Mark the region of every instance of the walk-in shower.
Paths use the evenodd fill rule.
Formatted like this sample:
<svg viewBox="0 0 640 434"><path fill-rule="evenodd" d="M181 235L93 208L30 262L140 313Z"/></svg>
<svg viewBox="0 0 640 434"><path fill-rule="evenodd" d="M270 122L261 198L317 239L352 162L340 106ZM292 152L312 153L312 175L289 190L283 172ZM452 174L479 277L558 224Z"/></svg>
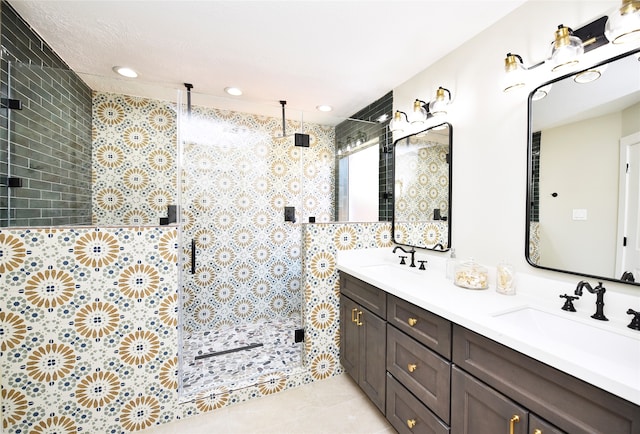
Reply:
<svg viewBox="0 0 640 434"><path fill-rule="evenodd" d="M318 221L327 221L332 217L333 129L286 119L284 138L282 121L277 118L209 108L197 103L207 98L188 89L179 116L181 195L181 234L183 253L181 311L182 355L182 400L204 397L211 389L233 390L269 381L276 377L285 378L302 367L303 340L301 271L302 223L313 217ZM295 133L308 133L313 144L309 147L296 146ZM295 222L285 218L285 207L294 207L296 214Z"/></svg>

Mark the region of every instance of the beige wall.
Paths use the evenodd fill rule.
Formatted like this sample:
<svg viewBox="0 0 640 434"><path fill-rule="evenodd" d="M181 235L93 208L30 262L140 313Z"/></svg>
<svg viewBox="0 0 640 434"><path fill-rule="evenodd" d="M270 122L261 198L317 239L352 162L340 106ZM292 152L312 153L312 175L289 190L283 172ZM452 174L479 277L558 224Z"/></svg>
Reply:
<svg viewBox="0 0 640 434"><path fill-rule="evenodd" d="M612 114L542 131L540 165L540 210L539 245L540 265L569 270L588 270L597 275L613 275L615 271L615 254L617 230L619 149L619 142L621 127L621 113ZM573 209L582 209L587 211L587 220L573 220ZM556 198L551 195L557 193Z"/></svg>
<svg viewBox="0 0 640 434"><path fill-rule="evenodd" d="M638 103L622 111L622 131L621 138L635 133L640 132L640 103Z"/></svg>

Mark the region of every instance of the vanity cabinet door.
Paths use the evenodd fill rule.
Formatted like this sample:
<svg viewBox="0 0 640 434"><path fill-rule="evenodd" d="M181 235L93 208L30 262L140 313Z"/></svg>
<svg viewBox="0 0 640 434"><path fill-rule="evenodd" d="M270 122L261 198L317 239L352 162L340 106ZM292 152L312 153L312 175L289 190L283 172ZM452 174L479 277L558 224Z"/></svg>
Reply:
<svg viewBox="0 0 640 434"><path fill-rule="evenodd" d="M385 409L385 386L386 322L341 293L340 308L340 361L345 370L356 382L374 404L384 413Z"/></svg>
<svg viewBox="0 0 640 434"><path fill-rule="evenodd" d="M365 309L362 309L363 314L358 327L360 330L360 376L359 383L364 392L383 413L385 412L385 388L386 380L385 376L386 372L385 368L386 342L386 322Z"/></svg>
<svg viewBox="0 0 640 434"><path fill-rule="evenodd" d="M528 423L528 411L507 398L503 395L471 376L465 373L455 366L452 370L451 434L527 434Z"/></svg>
<svg viewBox="0 0 640 434"><path fill-rule="evenodd" d="M345 370L353 379L357 384L359 381L359 329L352 319L355 319L358 311L358 305L343 294L340 299L340 361Z"/></svg>

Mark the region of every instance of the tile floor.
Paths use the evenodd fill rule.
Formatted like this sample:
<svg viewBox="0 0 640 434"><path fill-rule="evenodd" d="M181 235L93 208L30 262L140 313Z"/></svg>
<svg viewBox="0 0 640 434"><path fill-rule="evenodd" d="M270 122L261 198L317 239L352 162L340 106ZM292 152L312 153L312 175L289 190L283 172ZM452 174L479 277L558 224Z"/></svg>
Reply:
<svg viewBox="0 0 640 434"><path fill-rule="evenodd" d="M299 327L294 319L253 324L245 324L228 327L221 330L201 332L185 337L183 351L185 364L182 377L184 392L183 399L188 400L213 387L225 387L231 391L257 384L260 377L271 372L290 373L302 367L302 343L295 343L295 329ZM206 355L219 353L210 357ZM233 351L239 348L243 350Z"/></svg>
<svg viewBox="0 0 640 434"><path fill-rule="evenodd" d="M346 373L331 378L284 391L276 394L252 400L182 420L154 427L140 432L146 434L237 434L262 433L293 434L347 433L354 434L391 434L396 432L388 423L381 412L373 405Z"/></svg>

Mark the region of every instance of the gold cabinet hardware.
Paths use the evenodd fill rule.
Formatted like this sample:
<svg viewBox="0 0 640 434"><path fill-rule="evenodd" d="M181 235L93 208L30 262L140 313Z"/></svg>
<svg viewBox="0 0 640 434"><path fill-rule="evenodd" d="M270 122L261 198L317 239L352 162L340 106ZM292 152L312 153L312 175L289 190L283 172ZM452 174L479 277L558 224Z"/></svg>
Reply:
<svg viewBox="0 0 640 434"><path fill-rule="evenodd" d="M364 324L361 321L361 316L363 313L362 311L358 311L356 318L356 325L361 326Z"/></svg>
<svg viewBox="0 0 640 434"><path fill-rule="evenodd" d="M414 372L417 368L417 366L416 364L412 364L410 363L407 368L410 373Z"/></svg>
<svg viewBox="0 0 640 434"><path fill-rule="evenodd" d="M416 325L418 321L416 318L409 318L407 321L410 326L412 327Z"/></svg>
<svg viewBox="0 0 640 434"><path fill-rule="evenodd" d="M509 426L510 428L510 434L514 434L514 424L520 421L520 417L517 415L513 415L510 420Z"/></svg>
<svg viewBox="0 0 640 434"><path fill-rule="evenodd" d="M407 421L407 425L409 429L412 429L416 424L416 420L414 419L408 419Z"/></svg>
<svg viewBox="0 0 640 434"><path fill-rule="evenodd" d="M356 317L356 313L358 309L357 308L353 308L352 311L352 316L351 314L352 320L351 318L352 322L356 323L357 322Z"/></svg>
<svg viewBox="0 0 640 434"><path fill-rule="evenodd" d="M534 434L543 434L542 430L538 429L535 429L533 433Z"/></svg>

